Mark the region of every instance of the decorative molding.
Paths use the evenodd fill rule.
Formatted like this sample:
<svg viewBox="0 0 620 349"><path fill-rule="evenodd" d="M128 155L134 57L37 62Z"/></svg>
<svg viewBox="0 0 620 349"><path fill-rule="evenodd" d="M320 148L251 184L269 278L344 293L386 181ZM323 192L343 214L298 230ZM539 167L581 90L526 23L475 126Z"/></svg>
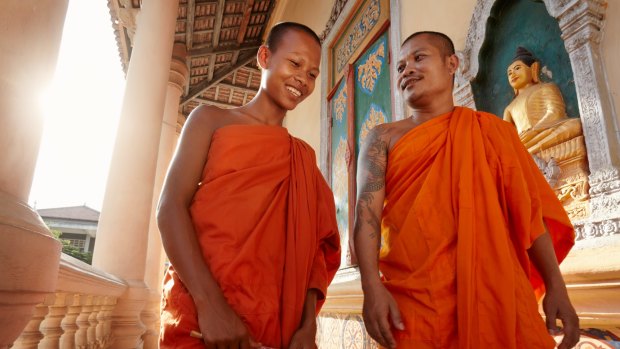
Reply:
<svg viewBox="0 0 620 349"><path fill-rule="evenodd" d="M591 188L590 191L591 194L601 194L609 192L614 192L620 190L620 171L616 168L607 168L601 169L591 174L589 179Z"/></svg>
<svg viewBox="0 0 620 349"><path fill-rule="evenodd" d="M602 237L606 237L616 235L620 235L620 218L615 218L606 220L594 222L582 222L574 224L576 237L577 241L590 239Z"/></svg>
<svg viewBox="0 0 620 349"><path fill-rule="evenodd" d="M336 22L343 10L348 1L349 0L336 0L332 8L330 16L324 30L319 36L322 42L329 35Z"/></svg>
<svg viewBox="0 0 620 349"><path fill-rule="evenodd" d="M474 109L476 109L474 97L472 88L470 83L468 82L457 87L455 83L455 88L453 92L455 103L457 105L468 107Z"/></svg>

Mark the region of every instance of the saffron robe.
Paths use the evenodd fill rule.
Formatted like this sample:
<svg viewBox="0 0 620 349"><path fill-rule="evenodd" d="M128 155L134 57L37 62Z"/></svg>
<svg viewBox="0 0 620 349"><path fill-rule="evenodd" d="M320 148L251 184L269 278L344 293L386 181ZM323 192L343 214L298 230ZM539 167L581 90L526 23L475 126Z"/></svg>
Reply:
<svg viewBox="0 0 620 349"><path fill-rule="evenodd" d="M317 313L322 305L327 288L340 264L340 242L335 215L333 195L317 167L314 152L306 143L289 135L286 129L278 126L250 125L229 125L216 130L213 135L201 182L190 207L190 213L204 259L230 305L246 324L253 339L268 347L285 349L300 324L307 290L313 287L320 292ZM160 348L204 348L203 340L190 337L190 330L200 331L193 299L171 266L165 275L162 304Z"/></svg>
<svg viewBox="0 0 620 349"><path fill-rule="evenodd" d="M541 277L530 262L527 251L538 237L545 232L545 224L551 235L558 261L563 260L574 243L574 230L568 217L554 193L522 144L513 126L490 114L457 107L453 112L439 116L418 126L399 139L388 154L385 205L382 217L382 247L380 253L380 266L387 289L394 295L402 315L406 331L393 330L399 349L408 348L476 349L483 348L524 349L554 348L555 344L539 314L535 290L541 295L544 291Z"/></svg>

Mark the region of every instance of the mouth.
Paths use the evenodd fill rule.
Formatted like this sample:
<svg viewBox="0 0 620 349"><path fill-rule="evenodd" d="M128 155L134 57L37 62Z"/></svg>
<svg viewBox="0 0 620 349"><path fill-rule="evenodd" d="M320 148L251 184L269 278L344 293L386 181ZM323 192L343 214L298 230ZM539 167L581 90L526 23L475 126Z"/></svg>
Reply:
<svg viewBox="0 0 620 349"><path fill-rule="evenodd" d="M400 85L401 89L404 90L408 87L416 83L421 80L422 80L422 77L410 77L403 80Z"/></svg>
<svg viewBox="0 0 620 349"><path fill-rule="evenodd" d="M302 92L299 90L291 86L286 86L286 89L296 98L298 98L302 96Z"/></svg>

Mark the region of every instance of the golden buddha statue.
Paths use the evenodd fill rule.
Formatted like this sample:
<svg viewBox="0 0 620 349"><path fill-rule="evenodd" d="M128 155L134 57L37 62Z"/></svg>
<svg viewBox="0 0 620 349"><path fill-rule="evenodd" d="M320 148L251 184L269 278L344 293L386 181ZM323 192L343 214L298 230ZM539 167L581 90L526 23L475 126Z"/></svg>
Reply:
<svg viewBox="0 0 620 349"><path fill-rule="evenodd" d="M515 98L506 108L504 112L504 120L511 122L515 125L523 143L529 152L533 154L575 137L582 134L581 121L577 118L567 118L565 104L559 89L554 83L542 83L539 78L540 68L540 63L526 48L518 47L516 55L507 70L508 80L515 93Z"/></svg>
<svg viewBox="0 0 620 349"><path fill-rule="evenodd" d="M565 104L559 88L553 83L544 83L540 81L540 62L533 54L523 47L518 47L515 57L507 70L507 76L510 84L514 91L515 97L505 109L503 119L514 124L521 140L524 145L532 155L535 161L564 204L571 218L582 218L587 214L580 203L588 198L588 189L587 178L588 172L585 145L580 118L569 118L566 114Z"/></svg>

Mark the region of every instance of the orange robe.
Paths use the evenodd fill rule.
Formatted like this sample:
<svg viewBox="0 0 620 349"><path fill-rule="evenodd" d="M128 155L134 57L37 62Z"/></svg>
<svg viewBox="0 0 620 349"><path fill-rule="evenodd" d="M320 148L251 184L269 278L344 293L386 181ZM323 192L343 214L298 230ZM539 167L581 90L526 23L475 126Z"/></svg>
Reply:
<svg viewBox="0 0 620 349"><path fill-rule="evenodd" d="M382 248L380 254L380 268L384 277L384 283L397 300L406 328L405 332L394 330L399 349L406 348L476 349L483 348L524 349L555 348L539 313L534 288L542 295L542 280L529 260L527 250L545 230L544 221L552 237L558 260L563 260L574 243L573 228L561 204L519 139L513 126L490 114L458 107L452 112L435 118L411 130L398 141L389 153L386 174L386 196L382 222Z"/></svg>
<svg viewBox="0 0 620 349"><path fill-rule="evenodd" d="M340 248L333 195L317 167L314 152L306 143L289 135L285 128L274 126L252 125L230 125L219 129L214 133L202 179L189 210L204 259L230 305L246 324L252 337L267 347L286 348L300 323L307 290L314 287L321 292L317 313L321 306L327 289L340 263ZM171 266L165 275L162 305L160 348L205 348L202 340L190 337L190 330L199 331L193 300Z"/></svg>

